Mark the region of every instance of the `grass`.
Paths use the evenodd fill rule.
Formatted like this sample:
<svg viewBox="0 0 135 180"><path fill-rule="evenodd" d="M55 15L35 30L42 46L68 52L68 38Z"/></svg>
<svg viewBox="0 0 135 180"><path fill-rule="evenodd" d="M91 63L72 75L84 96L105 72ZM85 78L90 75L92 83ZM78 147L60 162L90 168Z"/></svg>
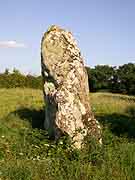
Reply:
<svg viewBox="0 0 135 180"><path fill-rule="evenodd" d="M135 97L105 93L96 93L90 94L90 100L92 104L92 108L96 117L101 123L103 130L103 145L99 146L94 140L89 137L85 140L85 144L83 150L77 150L73 149L68 139L64 138L57 144L49 139L47 134L43 129L44 107L42 91L29 89L0 89L0 180L59 180L130 180L134 180L135 174L135 101Z"/></svg>

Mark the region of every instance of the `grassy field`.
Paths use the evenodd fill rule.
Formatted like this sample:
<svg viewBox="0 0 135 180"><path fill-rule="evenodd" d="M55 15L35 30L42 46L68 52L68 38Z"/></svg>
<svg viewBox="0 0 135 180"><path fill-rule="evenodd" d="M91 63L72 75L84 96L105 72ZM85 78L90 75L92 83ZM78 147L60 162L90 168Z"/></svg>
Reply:
<svg viewBox="0 0 135 180"><path fill-rule="evenodd" d="M134 180L135 178L135 97L105 93L96 93L90 94L90 99L93 111L96 117L101 123L103 130L103 145L101 146L95 143L93 139L87 138L84 148L81 150L77 150L73 149L67 139L63 138L60 142L56 144L48 139L47 133L43 130L44 107L42 91L29 89L0 89L0 180Z"/></svg>

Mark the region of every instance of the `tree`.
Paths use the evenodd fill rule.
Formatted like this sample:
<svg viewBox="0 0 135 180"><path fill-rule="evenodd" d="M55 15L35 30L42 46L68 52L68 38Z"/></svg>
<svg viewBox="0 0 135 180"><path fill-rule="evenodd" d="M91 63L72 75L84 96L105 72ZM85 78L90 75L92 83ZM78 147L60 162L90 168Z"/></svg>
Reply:
<svg viewBox="0 0 135 180"><path fill-rule="evenodd" d="M131 63L127 63L129 64L124 64L124 65L119 67L117 71L117 76L118 82L116 83L118 83L120 87L120 91L121 93L130 94L135 94L135 64Z"/></svg>
<svg viewBox="0 0 135 180"><path fill-rule="evenodd" d="M98 66L94 66L96 67L91 69L88 67L86 68L87 70L89 82L90 89L91 91L95 91L103 89L106 90L110 90L111 88L111 81L113 77L115 71L115 67L111 67L107 65L96 65Z"/></svg>
<svg viewBox="0 0 135 180"><path fill-rule="evenodd" d="M4 73L5 75L9 75L9 70L10 69L6 68Z"/></svg>
<svg viewBox="0 0 135 180"><path fill-rule="evenodd" d="M19 75L20 73L21 75L20 71L15 68L13 70L13 74Z"/></svg>

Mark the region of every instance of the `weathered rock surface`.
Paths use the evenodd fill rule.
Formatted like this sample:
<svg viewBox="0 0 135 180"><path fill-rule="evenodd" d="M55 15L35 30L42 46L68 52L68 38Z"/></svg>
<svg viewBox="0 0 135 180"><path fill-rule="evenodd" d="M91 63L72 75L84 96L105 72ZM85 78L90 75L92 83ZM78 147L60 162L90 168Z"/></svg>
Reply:
<svg viewBox="0 0 135 180"><path fill-rule="evenodd" d="M46 103L45 112L45 120L44 125L46 130L48 130L50 136L57 139L63 134L67 134L72 137L76 141L75 146L80 148L84 137L87 134L94 136L100 143L101 139L101 129L99 124L94 117L90 107L89 94L88 79L87 75L81 55L80 51L71 33L56 26L51 26L48 30L44 35L42 39L41 48L41 58L42 74L44 81L44 87L45 105Z"/></svg>

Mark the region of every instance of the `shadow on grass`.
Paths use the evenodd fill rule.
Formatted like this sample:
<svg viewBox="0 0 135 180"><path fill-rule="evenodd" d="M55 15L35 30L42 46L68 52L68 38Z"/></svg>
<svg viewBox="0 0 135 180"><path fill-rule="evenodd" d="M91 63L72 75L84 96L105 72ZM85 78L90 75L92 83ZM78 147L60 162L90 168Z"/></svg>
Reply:
<svg viewBox="0 0 135 180"><path fill-rule="evenodd" d="M128 112L128 114L126 115L116 113L110 114L98 114L96 117L103 126L107 126L111 131L114 134L118 136L131 138L135 138L135 118L134 113L135 115L135 109L130 109L128 108L126 112ZM16 116L18 116L23 120L29 121L31 123L32 127L33 128L44 129L44 126L43 128L45 113L44 108L39 110L27 108L21 108L11 113L18 115Z"/></svg>
<svg viewBox="0 0 135 180"><path fill-rule="evenodd" d="M133 117L125 116L127 115L117 114L116 113L107 115L105 114L97 115L97 118L102 125L104 126L108 125L107 126L111 131L114 134L118 136L119 136L123 137L122 136L130 138L135 138L135 119Z"/></svg>
<svg viewBox="0 0 135 180"><path fill-rule="evenodd" d="M135 105L131 106L129 106L126 110L127 115L128 114L135 119Z"/></svg>
<svg viewBox="0 0 135 180"><path fill-rule="evenodd" d="M21 108L17 110L13 112L11 112L19 116L22 120L26 120L30 122L32 126L32 128L35 128L44 129L43 126L44 121L45 111L41 109L40 110L25 108Z"/></svg>

